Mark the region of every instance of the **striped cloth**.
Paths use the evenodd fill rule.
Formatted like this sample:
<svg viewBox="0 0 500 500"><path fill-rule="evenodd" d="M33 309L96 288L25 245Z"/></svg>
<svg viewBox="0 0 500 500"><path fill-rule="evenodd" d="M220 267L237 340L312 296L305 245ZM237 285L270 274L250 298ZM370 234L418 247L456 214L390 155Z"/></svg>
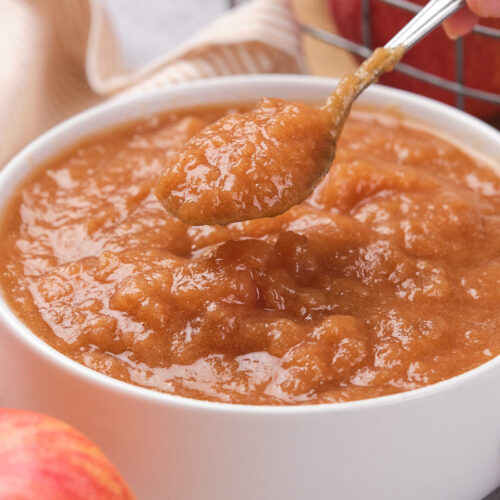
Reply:
<svg viewBox="0 0 500 500"><path fill-rule="evenodd" d="M0 163L0 167L24 145L45 130L69 116L119 93L141 92L187 80L231 74L254 73L294 73L307 71L302 54L298 29L288 0L254 0L228 12L201 31L191 39L143 67L128 72L123 63L122 53L105 10L99 0L0 0Z"/></svg>

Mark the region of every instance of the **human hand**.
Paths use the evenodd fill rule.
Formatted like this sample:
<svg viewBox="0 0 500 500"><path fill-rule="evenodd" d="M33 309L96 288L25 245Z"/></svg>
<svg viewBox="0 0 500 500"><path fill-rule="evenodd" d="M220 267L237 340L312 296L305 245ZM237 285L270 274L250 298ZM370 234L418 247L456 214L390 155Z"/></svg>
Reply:
<svg viewBox="0 0 500 500"><path fill-rule="evenodd" d="M467 0L467 6L462 9L448 19L443 23L443 27L446 33L451 39L455 39L470 32L480 17L500 17L500 0Z"/></svg>

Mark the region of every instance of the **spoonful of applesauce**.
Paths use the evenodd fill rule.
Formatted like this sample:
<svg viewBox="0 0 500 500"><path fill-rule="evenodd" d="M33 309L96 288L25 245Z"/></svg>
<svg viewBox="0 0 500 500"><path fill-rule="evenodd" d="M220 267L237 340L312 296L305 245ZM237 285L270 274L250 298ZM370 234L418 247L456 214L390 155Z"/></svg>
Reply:
<svg viewBox="0 0 500 500"><path fill-rule="evenodd" d="M168 212L191 225L208 225L223 224L257 218L276 216L304 200L328 171L334 158L337 144L352 105L361 92L378 79L380 75L393 69L407 50L453 13L465 4L465 0L432 0L383 48L378 48L355 72L344 77L320 108L274 98L264 98L250 112L227 115L203 129L186 143L176 156L170 160L157 181L154 191Z"/></svg>

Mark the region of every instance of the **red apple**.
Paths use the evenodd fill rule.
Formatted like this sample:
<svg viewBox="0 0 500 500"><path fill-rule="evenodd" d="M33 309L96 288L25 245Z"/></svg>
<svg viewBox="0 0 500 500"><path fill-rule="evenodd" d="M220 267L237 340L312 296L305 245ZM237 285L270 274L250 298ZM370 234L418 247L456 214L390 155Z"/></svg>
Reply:
<svg viewBox="0 0 500 500"><path fill-rule="evenodd" d="M473 34L464 37L464 83L468 86L500 94L500 40ZM419 43L404 56L404 62L421 69L450 80L455 80L455 44L447 38L442 29L438 29ZM371 8L372 47L382 46L401 28L410 20L413 14L391 5L386 4L378 0L372 0L370 4ZM361 20L361 0L328 0L336 23L341 34L348 39L360 43L362 39ZM383 76L380 81L384 84L405 89L455 105L455 94L397 72L393 72ZM500 113L500 106L466 98L466 110L483 118L492 117ZM480 21L485 25L500 28L500 19ZM427 0L413 0L424 5Z"/></svg>
<svg viewBox="0 0 500 500"><path fill-rule="evenodd" d="M48 416L25 411L9 409L0 409L0 500L129 500L134 498L122 477L101 451L90 441L69 425Z"/></svg>

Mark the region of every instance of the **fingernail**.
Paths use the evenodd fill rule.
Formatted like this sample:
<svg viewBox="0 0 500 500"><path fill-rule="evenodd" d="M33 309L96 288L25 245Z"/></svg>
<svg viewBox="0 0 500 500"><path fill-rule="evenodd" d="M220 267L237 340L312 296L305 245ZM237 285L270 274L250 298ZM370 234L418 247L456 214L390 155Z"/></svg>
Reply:
<svg viewBox="0 0 500 500"><path fill-rule="evenodd" d="M450 39L453 41L457 40L459 37L459 36L452 28L451 30L447 24L443 24L443 28L445 32L445 33L448 37Z"/></svg>

